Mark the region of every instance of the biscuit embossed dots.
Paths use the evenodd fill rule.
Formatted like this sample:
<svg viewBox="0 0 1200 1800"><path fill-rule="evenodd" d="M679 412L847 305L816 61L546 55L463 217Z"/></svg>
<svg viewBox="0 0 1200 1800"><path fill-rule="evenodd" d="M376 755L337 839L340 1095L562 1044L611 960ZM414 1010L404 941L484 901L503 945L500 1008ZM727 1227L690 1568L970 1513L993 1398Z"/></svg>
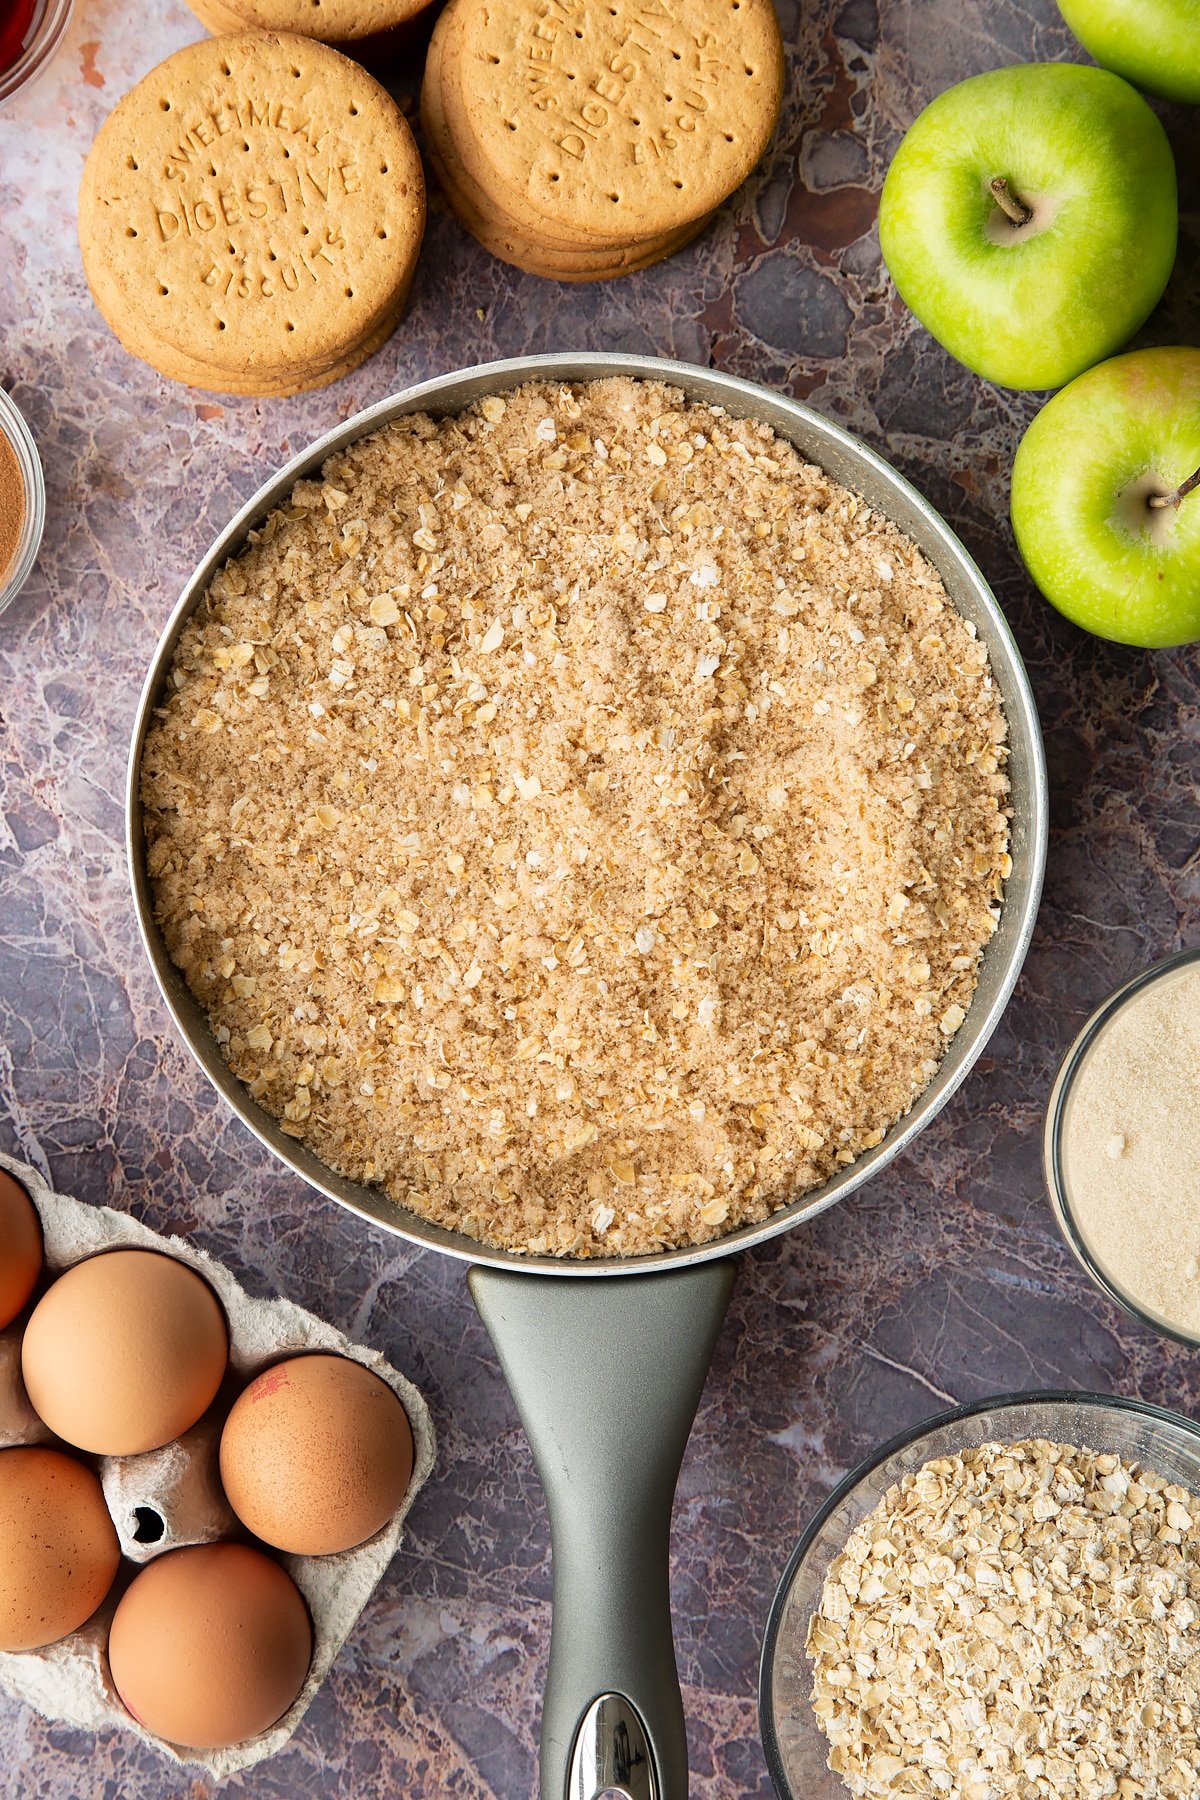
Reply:
<svg viewBox="0 0 1200 1800"><path fill-rule="evenodd" d="M558 223L540 218L517 196L510 197L506 205L499 191L499 178L483 165L478 179L466 166L459 146L463 135L461 119L455 129L450 125L458 92L462 12L454 2L443 10L432 35L422 88L422 118L427 130L432 122L441 161L445 163L454 188L460 188L485 213L506 220L537 244L566 252L589 252L610 255L634 242L651 242L655 239L635 235L633 228L623 227L621 221L611 221L605 233L588 233L571 219ZM516 129L511 120L505 130Z"/></svg>
<svg viewBox="0 0 1200 1800"><path fill-rule="evenodd" d="M117 105L95 141L85 166L80 198L80 238L85 270L100 310L126 346L167 373L220 390L272 393L317 384L369 354L399 317L423 231L424 195L420 163L409 128L390 96L355 64L312 40L269 34L247 34L193 44L165 61Z"/></svg>
<svg viewBox="0 0 1200 1800"><path fill-rule="evenodd" d="M432 35L420 98L427 153L440 184L460 221L491 253L531 273L572 282L603 279L639 269L679 249L706 226L709 216L703 216L674 233L595 248L582 239L571 240L560 227L532 232L502 210L489 193L469 175L447 127L442 97L443 75L442 56L449 14L444 14Z"/></svg>
<svg viewBox="0 0 1200 1800"><path fill-rule="evenodd" d="M496 171L501 194L516 193L546 220L569 220L576 229L604 234L634 225L649 233L673 229L711 210L743 181L761 156L774 125L782 96L783 62L779 29L769 0L687 0L614 0L602 7L575 0L514 0L506 6L459 0L460 84L467 129L464 154Z"/></svg>
<svg viewBox="0 0 1200 1800"><path fill-rule="evenodd" d="M422 112L440 179L463 224L499 253L537 272L563 273L557 255L539 268L539 247L597 257L574 272L581 280L624 272L685 243L748 175L762 155L778 117L783 85L783 48L771 0L701 0L685 9L665 0L621 0L596 8L577 0L452 0L437 23L422 92ZM607 267L601 252L615 252Z"/></svg>
<svg viewBox="0 0 1200 1800"><path fill-rule="evenodd" d="M336 454L267 518L244 552L219 572L182 634L141 765L148 866L164 940L250 1094L326 1162L446 1226L497 1244L558 1255L626 1254L710 1238L769 1215L876 1143L923 1089L965 1017L1009 868L1004 721L984 650L913 543L757 422L734 419L658 383L616 379L572 386L532 384L440 421L409 415Z"/></svg>
<svg viewBox="0 0 1200 1800"><path fill-rule="evenodd" d="M400 296L392 313L384 317L373 331L338 362L319 369L294 367L268 380L259 372L250 370L231 373L186 357L164 345L155 345L152 353L143 345L134 352L143 355L164 375L192 386L229 394L281 397L326 386L354 370L389 338L402 318L407 292Z"/></svg>

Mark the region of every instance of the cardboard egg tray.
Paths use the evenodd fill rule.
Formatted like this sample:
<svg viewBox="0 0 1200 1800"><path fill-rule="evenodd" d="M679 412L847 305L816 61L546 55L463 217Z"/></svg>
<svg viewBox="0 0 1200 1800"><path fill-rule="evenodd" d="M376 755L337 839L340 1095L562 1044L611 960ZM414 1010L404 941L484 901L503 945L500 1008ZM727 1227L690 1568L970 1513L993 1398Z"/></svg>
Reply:
<svg viewBox="0 0 1200 1800"><path fill-rule="evenodd" d="M133 1457L83 1458L98 1468L125 1559L141 1564L173 1548L247 1534L236 1523L221 1490L216 1453L224 1417L237 1393L264 1367L291 1354L319 1350L354 1358L386 1381L403 1403L415 1439L413 1476L404 1501L387 1526L356 1550L318 1557L274 1553L296 1583L309 1606L314 1632L313 1658L303 1689L289 1711L269 1730L232 1748L203 1752L176 1747L149 1733L124 1710L111 1683L106 1648L111 1616L132 1572L123 1568L107 1601L82 1629L42 1650L0 1654L0 1689L51 1719L95 1731L117 1726L142 1738L179 1763L202 1766L219 1779L248 1768L281 1749L291 1737L402 1539L404 1518L435 1462L435 1435L427 1406L418 1389L373 1350L350 1343L342 1333L289 1301L251 1299L223 1265L176 1237L165 1237L124 1214L80 1202L52 1191L37 1171L0 1153L0 1165L24 1186L39 1213L44 1234L46 1275L53 1276L95 1252L118 1248L158 1249L191 1266L209 1283L224 1308L230 1339L229 1370L214 1406L190 1432L164 1448ZM20 1341L22 1320L0 1335L0 1448L56 1441L29 1407L20 1380Z"/></svg>

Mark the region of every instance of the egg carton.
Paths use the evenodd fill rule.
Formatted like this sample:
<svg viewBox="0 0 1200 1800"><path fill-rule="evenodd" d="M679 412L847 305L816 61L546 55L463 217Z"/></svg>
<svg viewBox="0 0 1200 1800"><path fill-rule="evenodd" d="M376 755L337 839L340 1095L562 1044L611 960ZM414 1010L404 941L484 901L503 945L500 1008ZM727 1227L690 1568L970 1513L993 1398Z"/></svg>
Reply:
<svg viewBox="0 0 1200 1800"><path fill-rule="evenodd" d="M307 1601L313 1624L314 1654L303 1688L291 1708L269 1730L231 1748L202 1752L175 1746L148 1732L123 1708L112 1683L106 1649L112 1614L126 1583L119 1575L112 1594L83 1628L36 1652L0 1653L0 1689L52 1720L95 1731L118 1726L152 1745L177 1763L203 1767L219 1780L250 1767L279 1751L290 1739L403 1538L404 1518L435 1463L436 1440L429 1410L419 1390L373 1349L351 1343L335 1328L286 1299L252 1299L223 1265L178 1237L160 1235L129 1216L55 1193L36 1170L0 1153L0 1165L27 1190L41 1218L47 1271L51 1276L97 1252L120 1248L157 1249L194 1268L214 1290L225 1312L230 1338L229 1371L213 1409L188 1433L161 1449L129 1457L86 1458L98 1470L124 1555L134 1565L181 1546L246 1535L235 1521L219 1483L217 1451L223 1419L234 1397L261 1369L294 1353L329 1351L358 1361L389 1384L405 1408L415 1441L413 1475L403 1502L385 1528L354 1550L317 1557L275 1553ZM20 1328L0 1333L0 1448L57 1441L31 1410L20 1379Z"/></svg>

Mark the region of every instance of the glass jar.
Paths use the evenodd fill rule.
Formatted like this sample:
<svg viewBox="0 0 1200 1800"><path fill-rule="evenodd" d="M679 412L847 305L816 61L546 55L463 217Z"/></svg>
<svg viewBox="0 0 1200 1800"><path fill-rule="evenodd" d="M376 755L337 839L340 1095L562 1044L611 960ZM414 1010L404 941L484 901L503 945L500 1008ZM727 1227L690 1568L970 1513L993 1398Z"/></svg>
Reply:
<svg viewBox="0 0 1200 1800"><path fill-rule="evenodd" d="M32 10L25 29L15 50L15 55L0 68L0 108L29 85L42 72L61 42L73 9L74 0L33 0ZM0 0L0 41L4 40L4 13L15 9ZM19 30L19 17L15 24Z"/></svg>
<svg viewBox="0 0 1200 1800"><path fill-rule="evenodd" d="M21 413L5 391L0 387L0 429L14 453L24 488L24 516L12 559L7 568L0 569L0 614L11 603L26 582L38 555L45 523L45 492L42 468L35 441Z"/></svg>

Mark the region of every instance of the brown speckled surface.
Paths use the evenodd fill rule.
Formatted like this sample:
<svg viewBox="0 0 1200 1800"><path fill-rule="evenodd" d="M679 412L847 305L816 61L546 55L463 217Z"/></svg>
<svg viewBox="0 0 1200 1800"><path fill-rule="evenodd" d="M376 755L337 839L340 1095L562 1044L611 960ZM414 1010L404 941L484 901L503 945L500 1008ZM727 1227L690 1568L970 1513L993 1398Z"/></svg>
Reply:
<svg viewBox="0 0 1200 1800"><path fill-rule="evenodd" d="M0 1144L45 1169L58 1187L194 1236L257 1293L286 1292L382 1350L425 1387L438 1417L443 1463L413 1512L409 1539L288 1752L228 1787L258 1797L381 1800L400 1795L526 1800L534 1788L536 1720L549 1629L547 1530L529 1455L457 1266L370 1231L280 1173L219 1108L172 1034L135 937L120 841L126 741L144 665L181 582L215 531L278 463L335 421L411 380L497 355L581 347L667 353L787 387L879 446L943 508L995 583L1029 662L1047 734L1054 821L1046 899L1025 978L986 1058L950 1107L885 1178L804 1230L747 1259L682 1475L673 1546L677 1628L698 1800L768 1795L755 1715L756 1656L774 1581L811 1507L880 1437L953 1401L1034 1383L1106 1388L1196 1411L1200 1376L1193 1358L1135 1326L1093 1293L1060 1245L1041 1190L1037 1132L1058 1053L1108 988L1149 960L1200 935L1200 653L1129 653L1083 640L1038 601L1015 561L1006 516L1008 466L1035 400L990 389L953 365L902 311L881 272L872 221L886 159L918 107L955 78L1009 61L1076 54L1050 0L782 0L792 76L783 126L766 166L695 247L659 269L602 287L568 290L492 263L435 204L410 318L379 356L332 391L289 402L226 402L169 385L123 354L91 308L77 261L72 204L85 148L108 107L161 57L199 33L177 0L133 9L85 0L45 81L0 116L0 374L36 432L46 469L51 517L39 570L0 626ZM0 1701L0 1759L6 1796L199 1800L210 1791L118 1732L94 1742ZM1185 177L1182 262L1145 341L1195 339L1200 323L1200 129L1193 114L1165 114Z"/></svg>

